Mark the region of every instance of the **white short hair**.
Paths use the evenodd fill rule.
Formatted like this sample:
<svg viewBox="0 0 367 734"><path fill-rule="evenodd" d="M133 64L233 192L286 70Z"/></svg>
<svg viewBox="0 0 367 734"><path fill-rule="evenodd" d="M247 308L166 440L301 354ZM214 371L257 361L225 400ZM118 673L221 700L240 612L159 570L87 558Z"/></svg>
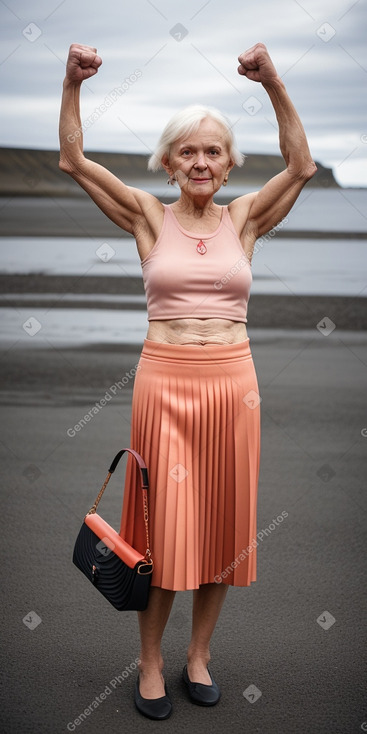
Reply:
<svg viewBox="0 0 367 734"><path fill-rule="evenodd" d="M176 113L169 121L163 131L159 140L155 151L148 160L148 170L156 171L162 168L162 159L165 155L169 156L170 148L172 144L181 138L197 131L202 120L209 118L213 119L223 127L225 131L225 140L228 147L230 157L239 167L243 164L245 157L237 148L231 125L229 121L220 111L215 108L202 105L190 105Z"/></svg>

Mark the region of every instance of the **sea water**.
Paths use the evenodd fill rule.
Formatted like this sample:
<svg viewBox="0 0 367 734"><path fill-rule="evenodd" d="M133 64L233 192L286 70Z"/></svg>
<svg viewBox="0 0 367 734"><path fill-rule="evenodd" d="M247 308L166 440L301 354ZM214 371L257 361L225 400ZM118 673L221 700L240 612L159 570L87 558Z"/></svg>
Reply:
<svg viewBox="0 0 367 734"><path fill-rule="evenodd" d="M1 296L2 314L1 342L50 346L54 343L94 343L102 341L128 343L141 343L146 333L148 324L146 310L141 309L145 296L125 296L124 289L125 278L141 276L141 268L134 238L124 237L105 240L98 238L26 237L0 237L0 273L5 274L37 274L64 276L112 276L121 278L121 294L114 295L97 293L72 298L74 302L79 299L84 300L81 308L67 307L68 293L64 297L63 308L40 308L39 303L46 294L16 294ZM339 189L310 189L303 192L290 213L281 224L277 233L271 233L258 240L252 266L253 276L252 294L302 296L313 295L367 297L367 190ZM126 298L131 308L122 310L108 308L108 302L123 303ZM48 300L61 298L61 295L47 294ZM36 309L28 304L33 300L38 301ZM102 299L105 308L97 308ZM23 308L21 300L26 300L28 305ZM295 236L283 237L287 231ZM140 304L140 309L134 308L134 302Z"/></svg>

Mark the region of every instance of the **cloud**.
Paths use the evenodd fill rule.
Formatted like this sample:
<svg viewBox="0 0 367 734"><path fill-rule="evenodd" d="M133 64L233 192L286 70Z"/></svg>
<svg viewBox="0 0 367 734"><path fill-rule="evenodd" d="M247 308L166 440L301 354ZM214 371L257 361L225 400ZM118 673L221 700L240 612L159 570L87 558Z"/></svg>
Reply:
<svg viewBox="0 0 367 734"><path fill-rule="evenodd" d="M25 0L18 0L15 10L2 4L0 76L3 117L0 138L0 145L48 148L58 147L57 127L64 67L70 42L80 42L96 46L103 57L103 64L97 76L84 85L82 96L82 113L84 117L101 104L106 95L136 69L141 69L142 77L86 132L85 141L89 149L146 152L153 148L164 124L177 109L198 101L220 108L232 120L240 148L247 152L278 152L278 133L274 113L265 92L260 86L240 77L236 71L238 54L259 40L265 42L305 126L313 155L326 165L339 165L344 158L350 160L338 169L341 181L344 173L350 184L353 172L357 183L363 181L367 146L360 141L366 132L366 95L362 94L367 72L364 35L366 8L362 2L322 0L278 0L276 8L271 0L250 4L237 0L222 5L217 0L203 1L140 0L128 5L106 0L102 4L94 0L63 1L39 0L34 8ZM241 106L250 95L258 97L262 106L252 118ZM178 23L185 29L179 41L172 31ZM33 24L41 31L33 36L23 32Z"/></svg>

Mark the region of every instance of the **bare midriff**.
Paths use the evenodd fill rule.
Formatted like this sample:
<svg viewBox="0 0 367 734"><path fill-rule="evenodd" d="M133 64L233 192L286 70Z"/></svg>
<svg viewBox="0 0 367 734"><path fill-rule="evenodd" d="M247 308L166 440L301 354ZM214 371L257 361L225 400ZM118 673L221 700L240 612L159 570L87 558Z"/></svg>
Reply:
<svg viewBox="0 0 367 734"><path fill-rule="evenodd" d="M230 320L214 318L208 318L204 319L191 319L161 320L151 321L148 328L147 339L155 341L181 345L190 344L196 344L200 345L211 344L231 344L243 342L247 339L247 331L245 322L235 322Z"/></svg>

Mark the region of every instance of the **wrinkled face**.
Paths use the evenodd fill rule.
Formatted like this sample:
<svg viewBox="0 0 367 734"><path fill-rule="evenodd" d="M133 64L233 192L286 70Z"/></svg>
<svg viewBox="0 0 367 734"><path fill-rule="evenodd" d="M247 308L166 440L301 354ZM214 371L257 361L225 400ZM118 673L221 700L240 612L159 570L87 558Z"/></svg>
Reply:
<svg viewBox="0 0 367 734"><path fill-rule="evenodd" d="M224 127L211 118L206 118L201 122L197 131L174 142L171 147L169 157L162 161L168 173L175 176L182 190L186 193L193 196L207 195L213 195L221 186L225 177L229 172L235 163L230 158Z"/></svg>

